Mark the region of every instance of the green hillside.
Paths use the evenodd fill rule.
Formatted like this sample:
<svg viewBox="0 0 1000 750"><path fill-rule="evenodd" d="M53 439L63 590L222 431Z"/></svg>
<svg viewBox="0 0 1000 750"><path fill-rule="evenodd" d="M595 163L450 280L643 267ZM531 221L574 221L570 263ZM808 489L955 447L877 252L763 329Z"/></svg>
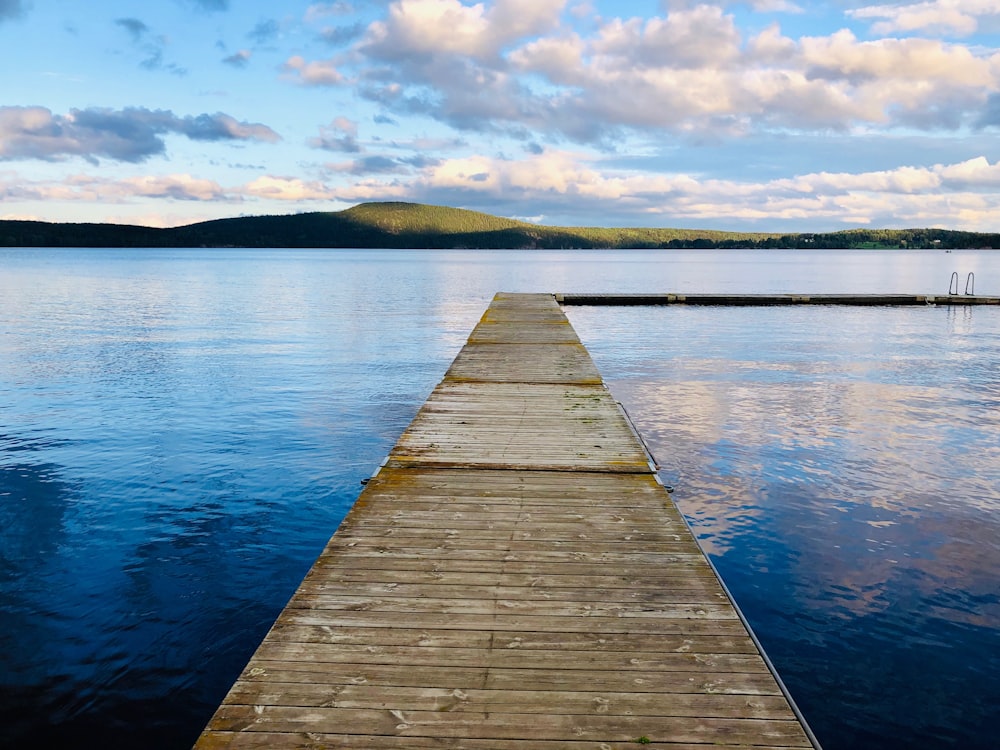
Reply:
<svg viewBox="0 0 1000 750"><path fill-rule="evenodd" d="M392 234L441 234L446 235L495 232L528 228L533 226L527 223L483 213L456 208L397 202L363 203L340 213L341 217L360 226L370 227Z"/></svg>
<svg viewBox="0 0 1000 750"><path fill-rule="evenodd" d="M822 234L746 233L656 228L549 227L462 209L398 202L364 203L343 211L232 218L167 229L105 224L65 224L25 221L0 221L0 247L262 247L285 248L448 248L496 249L511 248L784 248L921 247L962 248L1000 247L1000 235L930 229L884 230L854 230Z"/></svg>

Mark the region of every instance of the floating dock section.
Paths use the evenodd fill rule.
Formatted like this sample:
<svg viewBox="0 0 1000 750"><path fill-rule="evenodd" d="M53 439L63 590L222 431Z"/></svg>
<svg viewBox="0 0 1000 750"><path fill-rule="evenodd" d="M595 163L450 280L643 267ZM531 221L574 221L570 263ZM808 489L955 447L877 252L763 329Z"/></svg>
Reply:
<svg viewBox="0 0 1000 750"><path fill-rule="evenodd" d="M197 748L361 748L485 750L619 750L642 744L657 748L813 748L815 741L657 476L642 444L552 295L498 294L443 379L355 504L195 744Z"/></svg>
<svg viewBox="0 0 1000 750"><path fill-rule="evenodd" d="M684 294L677 293L651 294L609 294L605 293L587 294L556 294L557 301L565 305L611 306L697 305L708 306L768 306L801 305L880 306L923 306L1000 305L1000 297L994 296L948 294L941 295L893 294Z"/></svg>

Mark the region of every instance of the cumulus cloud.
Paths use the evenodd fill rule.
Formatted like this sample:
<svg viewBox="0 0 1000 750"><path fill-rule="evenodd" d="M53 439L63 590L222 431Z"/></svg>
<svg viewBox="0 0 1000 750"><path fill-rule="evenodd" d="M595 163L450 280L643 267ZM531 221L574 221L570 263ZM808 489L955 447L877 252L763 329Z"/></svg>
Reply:
<svg viewBox="0 0 1000 750"><path fill-rule="evenodd" d="M633 66L642 69L683 69L711 67L727 67L739 54L740 36L732 16L724 14L720 7L700 5L690 10L672 13L666 18L653 18L643 23L640 18L627 21L615 19L602 26L599 36L591 45L594 55L606 58L609 69L620 71Z"/></svg>
<svg viewBox="0 0 1000 750"><path fill-rule="evenodd" d="M22 211L32 210L31 202L63 201L102 204L127 204L150 200L214 203L266 202L295 203L399 199L470 207L509 215L540 214L563 217L561 223L591 226L613 201L620 220L638 225L712 225L722 216L734 226L772 231L812 231L856 225L891 226L938 226L997 232L996 217L1000 212L1000 163L980 157L952 163L856 172L818 172L774 179L709 179L690 173L656 173L611 167L605 158L572 151L551 150L519 160L473 155L440 160L379 155L360 158L333 170L349 183L337 188L323 181L269 174L240 185L228 186L187 174L154 175L117 179L77 174L51 184L0 172L0 200Z"/></svg>
<svg viewBox="0 0 1000 750"><path fill-rule="evenodd" d="M221 201L234 199L219 184L211 180L195 178L189 175L179 175L147 176L126 179L116 184L121 188L123 193L133 197L149 197L191 201Z"/></svg>
<svg viewBox="0 0 1000 750"><path fill-rule="evenodd" d="M939 165L933 169L941 178L943 185L955 189L994 189L1000 187L1000 162L992 164L984 157L978 157L958 164L948 165Z"/></svg>
<svg viewBox="0 0 1000 750"><path fill-rule="evenodd" d="M358 132L357 123L345 117L338 117L329 125L320 127L320 136L309 141L310 147L336 152L357 153L362 150L357 138Z"/></svg>
<svg viewBox="0 0 1000 750"><path fill-rule="evenodd" d="M235 203L261 199L281 201L327 201L333 199L335 193L321 182L303 180L298 178L266 175L245 184L227 187L215 181L184 174L151 175L112 179L86 174L74 174L56 182L33 181L14 175L0 175L0 200L13 201L42 201L91 202L105 204L123 204L149 199L191 202L220 203Z"/></svg>
<svg viewBox="0 0 1000 750"><path fill-rule="evenodd" d="M296 55L290 58L282 65L281 70L300 83L307 86L337 86L345 83L345 78L337 68L333 60L307 62L302 56Z"/></svg>
<svg viewBox="0 0 1000 750"><path fill-rule="evenodd" d="M777 13L800 14L805 12L801 6L789 0L751 0L750 6L756 11L762 13Z"/></svg>
<svg viewBox="0 0 1000 750"><path fill-rule="evenodd" d="M165 135L175 134L202 141L234 141L249 140L274 142L281 139L272 129L262 124L241 122L223 113L180 117L168 111L131 108L116 110L97 108L70 111L67 115L56 114L43 107L0 107L0 160L33 159L54 161L77 155L93 162L101 158L136 163L166 152Z"/></svg>
<svg viewBox="0 0 1000 750"><path fill-rule="evenodd" d="M880 19L871 27L874 34L889 34L900 32L924 31L937 34L949 32L959 36L971 35L977 31L980 18L1000 15L1000 7L995 0L926 0L922 2L894 5L873 5L847 11L848 16L861 20Z"/></svg>
<svg viewBox="0 0 1000 750"><path fill-rule="evenodd" d="M637 223L686 224L717 221L721 215L741 224L759 224L768 231L795 221L810 228L864 224L883 226L947 226L996 232L996 211L1000 210L1000 162L991 163L983 157L953 164L852 173L816 173L770 180L703 179L691 174L662 174L608 169L598 159L567 151L551 151L519 161L477 156L448 159L426 167L410 179L395 176L390 180L368 177L339 192L344 200L366 200L392 197L436 203L453 203L495 211L506 206L514 214L528 206L550 215L576 214L585 224L612 200L621 214L636 216Z"/></svg>
<svg viewBox="0 0 1000 750"><path fill-rule="evenodd" d="M555 28L567 0L497 0L488 7L483 3L467 6L457 0L398 0L390 6L386 20L371 24L364 47L369 54L388 59L428 58L437 56L458 54L475 59L493 57L502 49L515 41Z"/></svg>
<svg viewBox="0 0 1000 750"><path fill-rule="evenodd" d="M982 121L988 96L1000 88L1000 55L984 49L920 38L860 40L846 29L827 36L790 38L775 24L748 35L724 9L727 4L675 3L666 15L647 19L595 18L591 32L560 27L564 0L505 0L468 4L454 0L395 0L347 55L311 62L298 55L285 62L284 71L304 85L329 86L355 81L360 95L381 105L385 113L429 116L459 129L500 132L528 141L538 133L583 143L614 144L625 131L728 136L775 130L843 131L867 125L952 130ZM767 2L767 8L792 10L783 3Z"/></svg>
<svg viewBox="0 0 1000 750"><path fill-rule="evenodd" d="M280 136L268 126L258 123L241 122L230 116L223 113L217 113L213 115L204 114L173 119L177 122L173 130L195 140L214 141L237 140L253 140L273 143L281 140Z"/></svg>
<svg viewBox="0 0 1000 750"><path fill-rule="evenodd" d="M997 82L996 67L990 59L975 56L967 47L943 44L935 40L917 39L889 39L861 42L848 30L841 30L828 37L806 37L800 43L801 59L807 65L810 75L861 84L868 81L899 81L915 83L920 82L981 88L990 86Z"/></svg>
<svg viewBox="0 0 1000 750"><path fill-rule="evenodd" d="M299 178L274 176L263 176L249 183L243 188L243 192L251 196L273 200L288 201L298 201L317 200L322 201L334 199L335 195L329 188L319 181L306 181Z"/></svg>
<svg viewBox="0 0 1000 750"><path fill-rule="evenodd" d="M188 174L178 174L136 177L114 180L82 174L72 175L57 183L44 183L25 180L9 181L0 180L0 196L8 200L94 202L119 204L145 198L185 201L235 202L243 199L238 191L230 191L213 181L194 177Z"/></svg>

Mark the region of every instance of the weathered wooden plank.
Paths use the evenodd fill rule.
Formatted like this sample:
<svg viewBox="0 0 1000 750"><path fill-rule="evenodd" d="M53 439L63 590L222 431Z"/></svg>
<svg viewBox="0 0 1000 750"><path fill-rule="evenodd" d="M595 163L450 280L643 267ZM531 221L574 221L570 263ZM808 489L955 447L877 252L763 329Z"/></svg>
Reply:
<svg viewBox="0 0 1000 750"><path fill-rule="evenodd" d="M503 555L464 557L464 552L438 556L423 554L391 554L386 550L377 550L370 548L353 548L349 557L334 553L324 554L312 568L316 575L328 575L335 578L353 569L426 573L429 581L436 580L436 575L444 571L460 574L513 574L529 576L533 578L548 576L598 576L606 574L610 568L607 561L598 560L591 562L575 558L565 559L556 558L551 554L542 560L511 560ZM639 556L630 556L628 565L616 566L650 578L657 576L716 576L702 556L692 553L657 555L653 563L640 561Z"/></svg>
<svg viewBox="0 0 1000 750"><path fill-rule="evenodd" d="M582 386L565 384L483 383L444 381L434 392L390 453L389 466L406 467L436 466L545 469L648 473L648 458L614 400L603 386Z"/></svg>
<svg viewBox="0 0 1000 750"><path fill-rule="evenodd" d="M470 345L507 343L512 344L576 344L580 343L578 336L569 326L553 325L543 326L539 325L522 328L513 333L505 326L496 324L484 324L476 327L468 340Z"/></svg>
<svg viewBox="0 0 1000 750"><path fill-rule="evenodd" d="M465 600L498 598L502 600L564 602L582 605L587 603L644 605L648 603L683 603L711 601L729 603L718 581L705 580L688 586L674 588L633 590L620 588L577 587L571 588L538 586L512 587L495 584L468 585L419 582L421 583L317 581L311 579L299 588L301 595L319 598L335 596L342 597L358 596L389 597L404 599L430 598L449 599L460 598Z"/></svg>
<svg viewBox="0 0 1000 750"><path fill-rule="evenodd" d="M464 348L444 376L447 381L544 383L602 384L602 378L582 344L511 344L497 343Z"/></svg>
<svg viewBox="0 0 1000 750"><path fill-rule="evenodd" d="M639 736L659 736L685 742L712 742L721 737L743 742L764 738L772 744L788 747L809 747L799 725L793 720L734 718L706 718L639 716L607 716L546 714L544 722L535 714L347 709L320 707L223 705L212 721L209 728L230 731L252 732L259 729L270 732L314 731L322 733L344 732L347 727L352 733L382 736L536 740L556 740L572 737L612 743L630 742Z"/></svg>
<svg viewBox="0 0 1000 750"><path fill-rule="evenodd" d="M268 639L273 642L349 644L362 646L375 645L397 645L415 647L452 648L515 648L526 651L566 648L570 650L591 650L599 652L623 652L713 654L731 653L756 654L756 649L745 639L728 635L656 634L638 634L634 633L612 634L522 631L495 632L483 629L476 632L442 629L406 627L405 622L384 628L297 624L286 621L275 625Z"/></svg>
<svg viewBox="0 0 1000 750"><path fill-rule="evenodd" d="M620 476L609 476L605 473L584 471L572 473L556 471L518 470L516 466L494 471L476 466L474 470L463 470L459 467L444 469L421 467L421 471L380 474L370 481L379 488L379 497L398 502L456 501L508 503L519 502L524 504L556 507L589 506L597 503L608 508L634 508L637 499L661 507L669 513L676 511L651 473L636 474L624 482Z"/></svg>
<svg viewBox="0 0 1000 750"><path fill-rule="evenodd" d="M297 682L271 683L267 693L261 693L258 683L240 681L233 687L233 703L239 705L291 705L306 707L415 711L544 714L555 709L567 715L639 716L780 719L785 716L786 704L781 696L765 695L675 693L667 701L662 694L629 692L497 690L393 687L349 684L333 686Z"/></svg>
<svg viewBox="0 0 1000 750"><path fill-rule="evenodd" d="M458 528L509 528L529 524L534 528L544 529L559 526L563 532L570 526L574 529L586 528L599 531L609 529L613 532L624 527L639 529L685 529L682 520L661 514L651 517L647 511L633 508L603 510L597 503L587 506L553 507L537 509L530 507L519 508L509 499L475 505L454 500L436 504L413 502L406 504L379 504L364 516L355 516L345 522L356 527L423 527L436 528L443 523L453 523Z"/></svg>
<svg viewBox="0 0 1000 750"><path fill-rule="evenodd" d="M678 561L685 563L692 562L691 557L698 557L689 547L678 545L681 549L677 551L597 551L587 550L586 545L568 544L541 550L526 546L520 550L451 548L446 544L419 547L409 546L394 547L391 541L381 545L341 544L339 539L328 544L325 552L331 554L337 553L348 554L353 558L357 556L390 557L394 559L438 560L443 561L459 560L504 563L533 563L536 571L549 564L570 563L625 567L648 566L657 569L663 569Z"/></svg>
<svg viewBox="0 0 1000 750"><path fill-rule="evenodd" d="M586 603L501 599L458 599L425 597L406 599L357 595L345 596L327 595L312 595L305 593L301 596L295 596L287 605L288 609L337 610L357 610L404 613L411 612L425 612L447 614L479 614L516 613L527 616L579 618L600 618L673 619L680 618L703 619L739 619L729 603L710 602L680 603L658 602L641 605L603 602Z"/></svg>
<svg viewBox="0 0 1000 750"><path fill-rule="evenodd" d="M250 733L215 731L204 736L198 747L207 750L224 750L235 747L247 750L271 750L275 747L306 750L326 750L333 748L346 750L523 750L526 744L520 740L412 737L367 736L306 731L285 733L262 731ZM554 741L536 740L531 743L532 750L607 750L611 747L608 743L582 740L560 740ZM665 739L649 741L643 745L654 750L705 750L705 743L685 743ZM734 750L779 750L778 746L757 744L725 744Z"/></svg>
<svg viewBox="0 0 1000 750"><path fill-rule="evenodd" d="M624 672L577 669L566 671L547 669L511 669L478 667L426 666L416 669L412 667L389 664L320 664L299 661L283 662L253 659L240 679L259 683L263 693L271 684L294 682L324 685L363 684L418 688L565 691L585 686L595 691L650 693L668 695L693 693L702 694L780 695L781 693L770 674L759 671L741 673L704 670L697 672L672 672L668 671Z"/></svg>
<svg viewBox="0 0 1000 750"><path fill-rule="evenodd" d="M514 539L466 538L459 534L442 533L439 537L425 537L400 534L369 536L343 535L336 544L329 545L327 549L343 548L396 546L400 550L450 551L461 550L485 553L494 552L504 554L530 553L548 542L557 551L574 552L594 558L604 554L618 554L627 558L636 545L622 540L607 541L576 537L570 540L560 541L543 538L537 540L529 539ZM658 542L657 546L659 553L683 552L695 549L687 539Z"/></svg>
<svg viewBox="0 0 1000 750"><path fill-rule="evenodd" d="M587 521L574 522L568 519L549 522L540 521L530 516L522 518L479 519L455 518L450 514L418 515L410 516L395 510L390 513L373 513L366 519L353 519L349 525L342 525L340 531L358 535L401 538L405 537L424 538L439 533L443 529L448 535L458 535L468 539L495 539L509 538L521 541L559 541L567 538L588 539L600 539L606 542L644 542L675 541L673 537L687 531L681 523L672 521L627 523L623 521L598 524Z"/></svg>
<svg viewBox="0 0 1000 750"><path fill-rule="evenodd" d="M434 666L476 667L522 669L609 671L617 674L635 671L701 672L705 669L721 672L747 673L766 669L759 654L696 654L685 652L608 652L591 649L574 650L559 648L542 651L523 650L516 639L506 639L502 647L470 648L457 647L372 645L314 642L287 642L268 638L256 653L260 659L285 662L299 661L317 664L380 664L417 667Z"/></svg>
<svg viewBox="0 0 1000 750"><path fill-rule="evenodd" d="M676 635L691 637L706 636L746 637L746 630L738 619L659 618L646 620L635 618L579 618L551 617L502 612L489 615L424 612L389 612L358 609L348 610L321 610L289 608L284 611L275 628L285 624L347 629L420 628L494 632L501 638L509 632L547 633L576 635L583 634L600 638L618 635L654 635L665 638ZM748 653L757 651L754 646Z"/></svg>
<svg viewBox="0 0 1000 750"><path fill-rule="evenodd" d="M205 729L197 748L448 748L452 750L606 750L648 737L651 747L809 747L811 740L686 525L655 476L643 448L552 295L497 295L443 379L361 495Z"/></svg>
<svg viewBox="0 0 1000 750"><path fill-rule="evenodd" d="M709 568L696 572L687 568L675 571L674 575L602 575L599 571L589 575L534 575L499 572L494 573L421 570L393 568L383 569L345 567L337 574L328 568L307 578L302 588L313 579L325 582L353 583L470 585L485 586L557 588L568 589L622 589L628 591L636 591L649 589L673 591L702 590L707 584L717 585L717 580Z"/></svg>
<svg viewBox="0 0 1000 750"><path fill-rule="evenodd" d="M595 523L592 518L574 522L575 513L538 515L527 511L522 515L512 514L489 514L457 513L446 511L415 511L409 514L398 508L383 508L367 517L354 517L341 525L341 530L354 534L385 534L386 530L395 530L394 537L410 531L419 534L442 527L461 533L511 533L537 530L530 538L541 539L547 534L587 533L607 536L611 538L628 533L659 533L663 536L684 535L687 527L681 522L666 518L659 520L627 519L609 512L602 514L603 523Z"/></svg>

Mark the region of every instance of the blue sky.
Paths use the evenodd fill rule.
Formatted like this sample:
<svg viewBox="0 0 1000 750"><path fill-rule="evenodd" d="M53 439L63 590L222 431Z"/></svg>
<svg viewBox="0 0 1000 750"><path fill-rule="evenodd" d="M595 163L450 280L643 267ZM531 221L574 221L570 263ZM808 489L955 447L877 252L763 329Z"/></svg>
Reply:
<svg viewBox="0 0 1000 750"><path fill-rule="evenodd" d="M552 224L808 231L858 227L923 227L1000 231L1000 2L989 0L747 0L741 2L557 0L351 0L271 3L254 0L101 0L0 0L0 218L176 225L223 217L342 209L367 200L402 200L457 206Z"/></svg>

